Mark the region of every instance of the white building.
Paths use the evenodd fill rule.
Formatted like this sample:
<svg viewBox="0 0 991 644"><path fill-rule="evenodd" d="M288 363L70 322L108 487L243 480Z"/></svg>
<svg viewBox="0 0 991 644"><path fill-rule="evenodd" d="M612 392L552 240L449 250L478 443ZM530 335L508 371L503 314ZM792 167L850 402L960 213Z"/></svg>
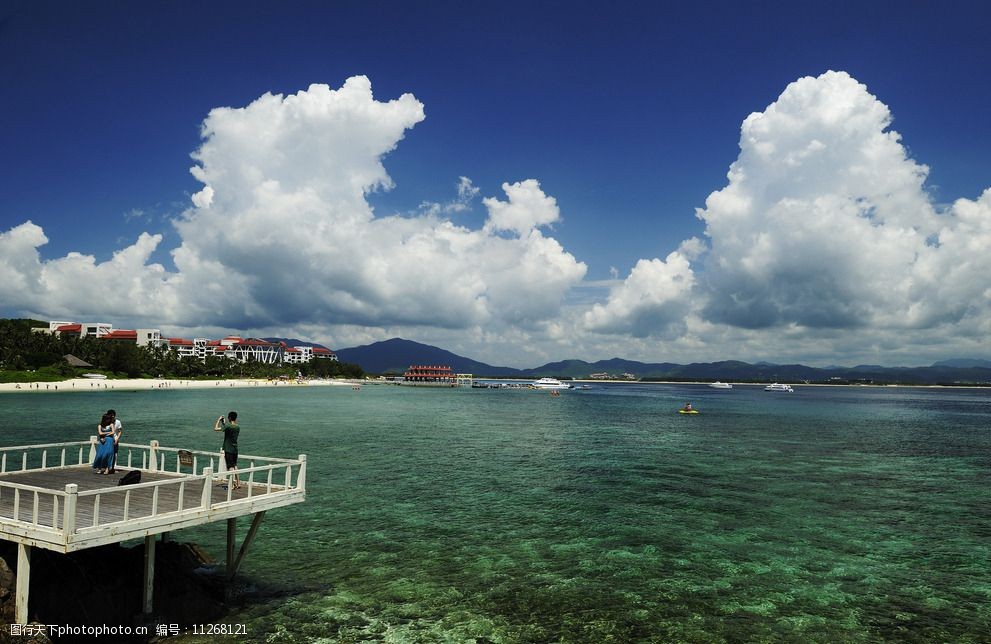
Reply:
<svg viewBox="0 0 991 644"><path fill-rule="evenodd" d="M50 321L48 329L40 328L35 331L57 334L74 334L84 337L92 336L109 341L131 342L141 346L165 346L177 353L180 358L189 357L204 360L209 356L223 357L242 362L254 361L266 364L303 364L315 359L339 360L335 353L325 348L308 346L290 347L283 342L271 342L256 338L244 338L232 335L219 340L200 338L189 340L181 338L163 338L159 329L116 330L109 323L78 323L62 321Z"/></svg>

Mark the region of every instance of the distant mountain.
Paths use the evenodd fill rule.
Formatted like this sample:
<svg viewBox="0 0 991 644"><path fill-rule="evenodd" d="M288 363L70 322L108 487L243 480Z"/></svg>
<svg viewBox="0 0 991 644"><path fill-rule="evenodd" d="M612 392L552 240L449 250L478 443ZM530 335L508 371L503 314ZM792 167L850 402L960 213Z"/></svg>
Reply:
<svg viewBox="0 0 991 644"><path fill-rule="evenodd" d="M516 377L522 376L522 372L517 369L493 366L463 357L436 347L398 338L388 340L362 346L337 350L336 353L340 361L359 365L368 373L379 374L391 372L401 374L411 365L439 365L450 366L456 373L470 373L483 376Z"/></svg>
<svg viewBox="0 0 991 644"><path fill-rule="evenodd" d="M991 361L982 359L978 359L958 358L937 362L932 365L932 367L972 368L976 367L983 368L991 368Z"/></svg>
<svg viewBox="0 0 991 644"><path fill-rule="evenodd" d="M583 379L594 373L603 373L619 379L629 372L641 380L770 382L774 381L788 382L910 384L991 384L991 362L978 360L959 360L936 364L930 367L885 367L877 365L860 365L851 368L843 367L816 368L798 364L785 365L762 362L755 364L738 361L724 361L683 365L674 363L647 363L617 358L592 362L577 359L554 362L530 369L519 369L489 365L436 347L398 338L368 345L335 351L341 361L360 365L369 374L402 373L411 365L445 365L460 373L471 373L478 377L534 378L547 376L551 377Z"/></svg>

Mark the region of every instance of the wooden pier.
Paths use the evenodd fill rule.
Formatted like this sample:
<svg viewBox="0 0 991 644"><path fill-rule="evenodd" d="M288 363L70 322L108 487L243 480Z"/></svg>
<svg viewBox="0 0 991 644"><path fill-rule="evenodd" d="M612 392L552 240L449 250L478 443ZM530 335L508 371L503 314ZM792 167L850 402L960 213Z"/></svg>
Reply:
<svg viewBox="0 0 991 644"><path fill-rule="evenodd" d="M305 501L306 455L293 459L240 455L237 476L241 488L233 488L234 473L226 471L222 454L162 447L154 440L148 445L120 443L116 475L97 475L90 465L95 457L96 440L0 448L0 538L18 543L15 622L27 624L31 547L39 547L63 553L140 538L145 540L144 613L152 613L155 536L188 527L227 519L227 572L231 577L237 572L267 510ZM235 557L236 518L250 514L254 515L250 529ZM116 485L125 471L141 470L141 483L123 486Z"/></svg>

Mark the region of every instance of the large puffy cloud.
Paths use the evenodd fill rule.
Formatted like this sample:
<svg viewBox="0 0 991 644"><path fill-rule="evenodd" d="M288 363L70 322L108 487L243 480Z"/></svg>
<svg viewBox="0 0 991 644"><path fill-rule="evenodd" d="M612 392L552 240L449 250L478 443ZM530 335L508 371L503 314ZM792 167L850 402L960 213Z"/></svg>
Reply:
<svg viewBox="0 0 991 644"><path fill-rule="evenodd" d="M696 214L706 225L707 248L694 255L678 251L661 260L641 260L626 279L613 287L606 304L594 306L584 317L585 327L591 331L669 338L681 315L685 325L680 341L687 346L698 340L724 356L825 357L831 353L878 357L900 351L919 356L928 352L958 352L987 330L991 295L985 276L991 266L991 190L975 201L960 199L947 209L936 209L923 185L929 169L909 158L897 132L889 130L892 118L888 108L845 72L828 72L816 78L803 78L789 85L774 103L743 121L739 157L729 168L727 186L711 194Z"/></svg>
<svg viewBox="0 0 991 644"><path fill-rule="evenodd" d="M926 242L936 230L938 218L922 186L928 169L908 158L897 133L887 130L892 120L889 110L848 74L830 71L817 78L804 78L789 85L781 96L763 112L750 115L742 124L740 157L730 166L728 186L710 195L698 216L705 221L711 249L706 268L711 298L705 311L711 319L737 326L759 328L791 323L822 328L864 326L901 319L920 293L913 294L913 274L917 259L931 251Z"/></svg>
<svg viewBox="0 0 991 644"><path fill-rule="evenodd" d="M30 221L0 234L0 297L8 307L58 318L74 316L140 320L151 326L259 330L310 337L344 347L402 334L494 363L533 364L541 358L633 356L643 359L699 360L724 358L833 361L840 355L890 364L986 351L983 341L991 331L991 291L985 278L991 268L991 192L936 208L924 187L928 169L907 156L888 108L845 72L831 72L791 83L774 103L742 123L739 156L729 169L727 185L711 194L696 214L705 223L705 239L682 242L662 259L642 259L596 303L574 296L587 268L545 231L562 219L557 203L534 179L502 184L503 194L482 200L489 217L479 230L458 225L445 216L467 209L479 190L462 176L453 201L425 202L415 214L385 216L370 209L367 193L392 186L382 160L424 116L423 106L410 94L384 103L374 99L368 79L355 77L336 90L320 84L291 96L265 95L245 107L214 109L205 121L193 173L203 184L176 226L182 241L172 252L177 271L169 272L150 260L162 237L146 234L105 262L77 253L42 262L38 249L48 241L44 231Z"/></svg>
<svg viewBox="0 0 991 644"><path fill-rule="evenodd" d="M466 209L479 190L461 176L455 201L408 216L376 216L367 201L368 193L393 186L381 161L424 116L423 105L410 94L385 102L374 99L368 78L353 77L337 90L320 84L290 96L266 94L243 108L214 108L202 124L203 143L193 156L197 163L190 171L203 185L175 226L182 241L172 252L175 273L149 261L162 236L145 235L104 263L78 253L42 262L36 249L47 241L42 230L29 222L2 235L3 271L14 276L5 286L9 301L56 318L97 315L122 320L148 319L171 328L316 329L341 328L411 329L419 326L452 329L517 326L538 329L557 314L568 290L582 279L587 268L538 228L560 219L556 204L533 179L503 186L508 199L487 198L488 224L476 230L456 225L442 215Z"/></svg>
<svg viewBox="0 0 991 644"><path fill-rule="evenodd" d="M533 180L504 186L509 200L485 199L491 221L503 221L506 211L514 213L513 235L499 236L502 224L475 231L456 225L438 215L462 209L458 206L429 208L417 217L375 217L366 200L367 192L392 185L381 158L395 147L406 131L424 118L423 106L410 94L384 104L374 100L368 78L354 77L336 91L319 84L291 97L265 95L243 109L214 109L204 124L205 143L194 156L200 163L192 173L206 184L178 227L184 242L173 255L183 277L202 285L221 275L235 275L244 288L184 293L201 317L212 309L237 310L249 327L318 322L383 326L404 324L462 328L471 324L535 323L556 313L567 289L582 278L586 269L552 239L544 237L536 228L557 219L556 204ZM464 204L478 192L469 179L461 177L456 204ZM540 264L542 280L525 277L533 264Z"/></svg>
<svg viewBox="0 0 991 644"><path fill-rule="evenodd" d="M584 324L588 329L596 332L629 334L635 337L656 337L673 338L684 335L687 329L686 322L692 308L692 296L695 286L695 275L690 265L690 259L696 256L700 250L700 243L696 238L685 242L679 250L671 253L664 259L639 260L623 283L612 290L606 304L595 304L584 316Z"/></svg>
<svg viewBox="0 0 991 644"><path fill-rule="evenodd" d="M112 258L103 262L97 262L94 256L71 251L64 257L48 261L41 261L39 250L48 240L41 228L31 222L26 222L0 235L0 296L7 305L28 311L57 312L69 311L76 315L106 320L121 312L136 320L157 321L160 312L175 300L173 286L169 281L169 275L160 264L149 262L151 255L161 241L161 235L142 234L134 244L113 254Z"/></svg>
<svg viewBox="0 0 991 644"><path fill-rule="evenodd" d="M29 221L0 234L0 298L10 306L22 308L31 306L36 295L42 290L41 283L42 266L37 248L49 242L42 228Z"/></svg>

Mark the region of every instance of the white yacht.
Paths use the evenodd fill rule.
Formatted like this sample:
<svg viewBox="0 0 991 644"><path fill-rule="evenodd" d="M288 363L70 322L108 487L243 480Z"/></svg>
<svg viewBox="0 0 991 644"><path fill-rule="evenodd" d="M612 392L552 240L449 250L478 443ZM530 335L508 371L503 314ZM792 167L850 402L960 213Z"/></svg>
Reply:
<svg viewBox="0 0 991 644"><path fill-rule="evenodd" d="M719 389L733 389L733 384L725 383L718 381L709 384L709 387Z"/></svg>
<svg viewBox="0 0 991 644"><path fill-rule="evenodd" d="M563 383L559 380L552 378L544 377L531 383L532 387L540 389L568 389L572 388L572 385Z"/></svg>
<svg viewBox="0 0 991 644"><path fill-rule="evenodd" d="M765 391L788 392L793 392L794 390L790 385L786 384L772 383L774 384L769 385L764 388Z"/></svg>

